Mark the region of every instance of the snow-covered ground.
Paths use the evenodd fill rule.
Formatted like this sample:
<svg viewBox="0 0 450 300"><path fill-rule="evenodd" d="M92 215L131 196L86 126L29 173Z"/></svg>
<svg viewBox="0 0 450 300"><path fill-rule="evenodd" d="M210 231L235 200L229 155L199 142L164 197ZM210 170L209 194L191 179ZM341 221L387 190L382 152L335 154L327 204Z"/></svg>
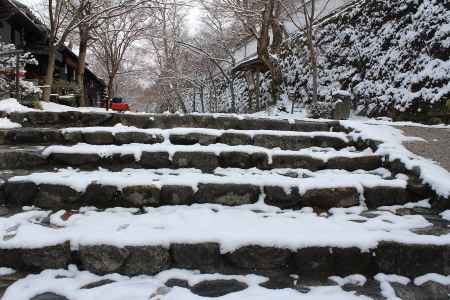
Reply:
<svg viewBox="0 0 450 300"><path fill-rule="evenodd" d="M125 126L121 124L117 124L112 127L83 127L65 128L62 132L90 132L103 131L110 132L113 134L129 132L139 132L146 133L150 135L162 135L167 141L170 135L178 135L191 134L195 133L215 136L219 136L225 133L230 133L243 134L253 138L256 135L292 136L307 137L315 137L326 136L338 138L347 143L349 140L346 134L342 132L325 132L321 131L313 132L286 131L268 130L246 130L224 129L194 128L181 128L161 129L157 128L143 129L131 126Z"/></svg>
<svg viewBox="0 0 450 300"><path fill-rule="evenodd" d="M99 299L118 300L128 299L137 300L189 300L212 299L195 295L189 289L180 287L166 287L165 283L171 279L177 279L185 281L191 287L204 281L223 280L236 280L248 286L246 289L215 298L221 300L325 300L370 300L370 297L357 295L351 291L343 291L342 286L346 284L357 286L364 286L369 278L356 274L345 277L331 276L330 280L334 281L337 285L321 286L309 286L306 291L303 287L302 292L292 289L282 289L272 290L260 286L267 278L254 275L241 276L235 275L207 274L200 274L195 271L191 271L175 269L164 271L154 276L146 276L128 277L115 274L100 276L84 271L80 271L74 266L69 266L68 270L48 270L38 274L30 275L25 278L14 283L7 291L2 300L26 300L46 292L54 293L71 299L82 300L95 300ZM428 282L434 282L445 285L450 284L450 276L431 273L412 279L397 275L379 273L374 278L380 286L382 295L388 300L399 300L391 283L398 283L402 285L412 284L416 286L421 286ZM103 285L93 288L85 288L88 286L103 281Z"/></svg>
<svg viewBox="0 0 450 300"><path fill-rule="evenodd" d="M197 192L199 183L234 184L250 184L256 186L282 186L288 194L292 187L298 187L301 195L312 189L347 187L354 187L362 194L364 187L375 187L379 186L388 187L406 188L407 181L400 176L396 179L383 179L391 174L388 170L380 169L370 173L362 171L349 172L342 170L326 170L315 172L296 169L275 169L271 171L263 171L255 169L246 170L242 169L216 169L215 174L203 173L197 169L157 169L153 170L139 169L125 169L119 172L114 172L102 169L95 171L83 171L69 168L47 173L39 172L23 176L16 176L9 179L10 182L33 182L37 184L59 184L68 186L79 192L84 192L89 184L94 183L116 186L120 189L130 186L153 186L159 189L163 185L191 186L193 190ZM300 178L292 178L281 175L284 171L291 171L299 173Z"/></svg>
<svg viewBox="0 0 450 300"><path fill-rule="evenodd" d="M273 156L278 155L302 155L321 160L325 162L331 158L336 157L344 157L353 158L373 155L373 152L369 149L360 152L356 151L354 147L349 147L338 150L331 148L324 148L314 147L303 149L296 151L289 150L271 149L249 145L232 146L220 144L204 145L188 145L154 144L129 144L117 146L118 145L95 145L80 143L73 146L60 146L56 145L47 147L42 153L45 157L55 153L67 153L98 154L102 157L110 157L114 154L126 155L130 154L134 155L136 161L139 161L143 152L168 152L170 160L176 152L201 152L214 153L218 155L225 152L242 152L250 154L255 153L267 153L269 161L271 165Z"/></svg>
<svg viewBox="0 0 450 300"><path fill-rule="evenodd" d="M144 213L136 214L139 209L116 208L99 211L94 208L84 208L67 219L63 218L64 210L53 213L32 208L28 211L6 218L0 218L0 249L35 248L55 245L70 241L72 249L76 250L81 245L111 245L120 247L127 246L157 245L167 247L173 243L192 243L215 242L220 244L222 253L229 253L244 246L255 245L295 250L313 246L346 248L357 247L364 251L375 248L382 241L393 241L401 243L446 245L450 244L450 233L439 236L416 234L410 230L428 227L432 224L420 215L399 216L387 211L376 212L372 218L360 215L364 208L358 207L346 209L332 209L329 216L315 214L310 208L299 211L284 211L258 203L254 205L231 207L209 204L201 204L189 206L167 206L156 208L146 208ZM51 226L38 223L49 216ZM263 212L254 212L255 208Z"/></svg>
<svg viewBox="0 0 450 300"><path fill-rule="evenodd" d="M0 276L5 276L10 275L15 273L15 270L10 268L0 267Z"/></svg>
<svg viewBox="0 0 450 300"><path fill-rule="evenodd" d="M43 111L56 112L74 111L85 112L107 112L105 108L89 107L81 107L77 108L63 105L51 102L40 101ZM0 100L0 110L8 113L15 112L22 112L39 111L41 110L30 108L20 104L16 99L10 98L11 99Z"/></svg>
<svg viewBox="0 0 450 300"><path fill-rule="evenodd" d="M18 128L23 127L20 124L13 122L7 118L0 118L0 129L7 129Z"/></svg>
<svg viewBox="0 0 450 300"><path fill-rule="evenodd" d="M79 271L73 265L67 270L53 270L45 271L40 274L30 275L12 285L4 295L3 300L26 300L44 292L51 292L65 296L70 299L83 300L95 300L99 299L118 300L128 299L137 300L189 300L212 299L208 297L201 297L191 293L188 289L179 287L168 288L163 285L168 280L174 278L188 281L191 286L206 280L226 280L235 279L249 286L242 291L215 298L221 300L273 300L277 299L302 300L366 300L371 298L361 296L357 296L352 292L345 292L339 286L317 287L312 287L310 291L303 293L292 289L270 290L258 285L268 280L263 277L254 275L242 276L233 276L216 274L202 275L195 272L176 269L165 271L153 277L148 276L128 277L115 274L106 276L98 276L85 271ZM92 289L81 289L81 287L106 279L115 281L106 285Z"/></svg>

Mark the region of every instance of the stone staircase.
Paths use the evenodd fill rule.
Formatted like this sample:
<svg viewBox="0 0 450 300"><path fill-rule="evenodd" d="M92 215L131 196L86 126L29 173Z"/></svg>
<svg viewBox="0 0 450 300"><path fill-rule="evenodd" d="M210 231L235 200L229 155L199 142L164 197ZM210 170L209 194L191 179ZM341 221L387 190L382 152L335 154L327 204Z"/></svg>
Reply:
<svg viewBox="0 0 450 300"><path fill-rule="evenodd" d="M433 190L419 180L418 175L376 153L377 141L353 140L348 131L337 122L316 122L193 115L147 115L64 112L9 113L9 120L22 124L23 128L0 130L0 194L3 235L0 241L0 267L10 267L25 273L62 268L73 265L96 274L153 275L172 268L199 270L203 273L242 274L262 274L270 279L261 285L267 288L292 288L299 290L311 285L329 285L328 276L360 274L372 279L378 273L395 274L413 278L429 273L450 274L450 246L441 236L449 233L448 224L434 208L415 207L414 203L435 197ZM411 286L397 288L410 295L432 295L436 299L447 299L444 290ZM366 286L349 288L359 294L383 298L380 288L371 281ZM406 205L395 210L386 210L385 206Z"/></svg>

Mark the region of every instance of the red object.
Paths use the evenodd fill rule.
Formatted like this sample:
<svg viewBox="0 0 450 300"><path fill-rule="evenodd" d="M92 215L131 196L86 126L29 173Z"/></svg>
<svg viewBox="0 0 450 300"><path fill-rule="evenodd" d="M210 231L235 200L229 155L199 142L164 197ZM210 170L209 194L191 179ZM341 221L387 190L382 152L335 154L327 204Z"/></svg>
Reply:
<svg viewBox="0 0 450 300"><path fill-rule="evenodd" d="M111 109L117 111L128 111L129 109L129 107L128 103L111 103Z"/></svg>

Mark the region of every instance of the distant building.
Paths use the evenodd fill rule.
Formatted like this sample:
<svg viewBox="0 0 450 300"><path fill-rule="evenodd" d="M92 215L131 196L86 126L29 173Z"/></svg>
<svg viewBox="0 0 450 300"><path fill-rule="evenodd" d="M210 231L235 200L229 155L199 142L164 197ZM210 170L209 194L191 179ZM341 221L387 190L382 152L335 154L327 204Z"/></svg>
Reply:
<svg viewBox="0 0 450 300"><path fill-rule="evenodd" d="M234 51L234 57L236 61L236 66L233 68L237 71L240 70L244 70L248 68L260 67L261 64L257 58L257 43L256 39L252 37L242 41L241 45ZM316 0L316 7L320 14L320 18L325 18L336 13L348 5L356 1L357 0ZM298 31L297 27L294 24L291 19L286 17L283 23L284 28L288 34L292 34ZM290 12L291 17L295 20L295 24L303 26L305 22L302 13L301 8L298 8L297 11ZM308 4L311 1L307 1Z"/></svg>
<svg viewBox="0 0 450 300"><path fill-rule="evenodd" d="M40 64L36 65L26 65L26 79L35 81L39 84L43 84L48 64L48 29L31 11L27 6L15 0L0 0L0 38L3 42L13 44L19 49L32 53L34 57ZM75 86L76 82L76 73L78 57L72 50L65 46L58 49L56 58L54 78L56 82L60 83L58 86L58 93L65 94L65 89L59 86ZM86 68L85 75L85 93L88 99L88 105L94 106L100 101L103 96L106 85L103 80L97 77L93 72Z"/></svg>

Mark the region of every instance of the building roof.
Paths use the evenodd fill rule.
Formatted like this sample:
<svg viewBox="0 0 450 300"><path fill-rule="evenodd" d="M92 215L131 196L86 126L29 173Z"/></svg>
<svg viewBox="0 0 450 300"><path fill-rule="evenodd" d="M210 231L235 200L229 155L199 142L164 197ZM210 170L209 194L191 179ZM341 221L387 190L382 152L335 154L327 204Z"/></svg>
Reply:
<svg viewBox="0 0 450 300"><path fill-rule="evenodd" d="M13 22L19 23L23 26L37 34L41 35L44 39L47 36L48 32L47 28L32 12L27 6L17 1L13 0L0 0L0 18L3 16L7 19Z"/></svg>
<svg viewBox="0 0 450 300"><path fill-rule="evenodd" d="M268 71L268 69L266 65L256 56L241 62L235 66L232 70L233 74L234 72L251 71L255 71L264 72Z"/></svg>

